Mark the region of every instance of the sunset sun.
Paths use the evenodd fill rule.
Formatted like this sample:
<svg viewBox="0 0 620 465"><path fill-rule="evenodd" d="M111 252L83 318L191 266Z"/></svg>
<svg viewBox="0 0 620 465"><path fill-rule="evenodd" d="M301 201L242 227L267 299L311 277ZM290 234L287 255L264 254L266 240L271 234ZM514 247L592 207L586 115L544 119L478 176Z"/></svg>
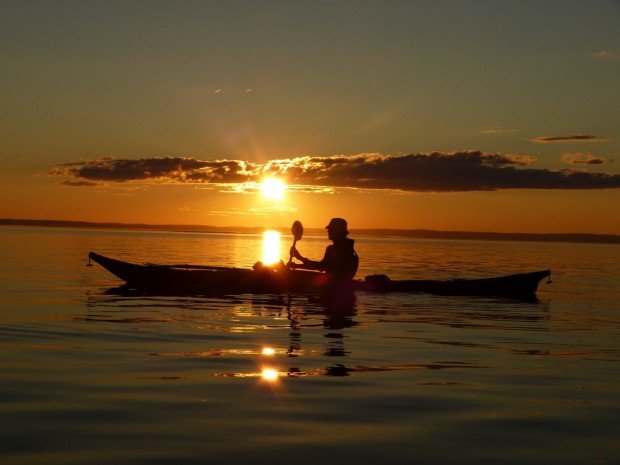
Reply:
<svg viewBox="0 0 620 465"><path fill-rule="evenodd" d="M281 200L284 196L284 192L286 187L284 182L280 179L276 178L265 178L261 184L261 192L264 197L270 200Z"/></svg>

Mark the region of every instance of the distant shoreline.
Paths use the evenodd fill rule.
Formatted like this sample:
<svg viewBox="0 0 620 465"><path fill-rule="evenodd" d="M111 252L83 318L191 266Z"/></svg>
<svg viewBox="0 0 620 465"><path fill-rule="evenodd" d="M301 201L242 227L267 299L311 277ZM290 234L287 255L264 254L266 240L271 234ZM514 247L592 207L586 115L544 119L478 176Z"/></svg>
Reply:
<svg viewBox="0 0 620 465"><path fill-rule="evenodd" d="M351 236L359 236L402 237L436 239L512 241L591 243L620 244L620 235L580 233L509 233L487 232L457 231L443 231L420 229L397 229L377 228L375 229L351 229ZM176 232L210 233L229 234L255 234L260 233L267 229L274 229L285 233L289 232L288 228L278 227L274 228L254 227L224 227L193 225L165 225L75 221L50 220L12 219L0 219L0 226L21 226L44 227L106 229L139 230ZM324 230L320 228L306 228L307 233L322 234Z"/></svg>

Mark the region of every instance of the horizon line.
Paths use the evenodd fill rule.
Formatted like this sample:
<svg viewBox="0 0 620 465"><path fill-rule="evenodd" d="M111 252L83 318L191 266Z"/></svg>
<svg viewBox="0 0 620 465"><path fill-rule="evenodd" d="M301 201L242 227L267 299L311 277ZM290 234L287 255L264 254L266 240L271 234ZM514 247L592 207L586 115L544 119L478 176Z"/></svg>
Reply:
<svg viewBox="0 0 620 465"><path fill-rule="evenodd" d="M393 236L419 238L442 239L525 241L591 243L597 243L620 244L620 235L581 232L555 233L507 232L450 230L392 228L352 228L351 231L356 234L371 236ZM80 228L156 230L174 232L184 232L201 233L217 232L221 233L256 232L272 229L281 231L289 231L289 226L272 226L268 227L254 226L221 226L178 224L159 224L137 223L80 221L76 220L22 219L0 218L0 226L22 226ZM319 227L307 227L306 231L324 231Z"/></svg>

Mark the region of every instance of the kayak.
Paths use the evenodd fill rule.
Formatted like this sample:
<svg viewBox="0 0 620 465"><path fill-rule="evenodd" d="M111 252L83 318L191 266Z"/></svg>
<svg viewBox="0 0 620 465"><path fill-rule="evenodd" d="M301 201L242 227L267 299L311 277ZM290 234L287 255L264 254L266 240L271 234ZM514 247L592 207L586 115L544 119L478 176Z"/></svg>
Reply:
<svg viewBox="0 0 620 465"><path fill-rule="evenodd" d="M213 266L181 265L134 264L106 257L90 251L89 258L125 282L127 287L131 289L169 294L198 295L303 293L314 294L334 290L329 281L329 276L325 273L315 271L292 269L285 266L259 267L252 269ZM550 276L550 270L538 271L490 278L439 280L392 280L384 275L367 275L364 280L352 280L337 289L351 291L362 291L374 293L401 292L449 295L499 296L526 299L534 298L540 281Z"/></svg>

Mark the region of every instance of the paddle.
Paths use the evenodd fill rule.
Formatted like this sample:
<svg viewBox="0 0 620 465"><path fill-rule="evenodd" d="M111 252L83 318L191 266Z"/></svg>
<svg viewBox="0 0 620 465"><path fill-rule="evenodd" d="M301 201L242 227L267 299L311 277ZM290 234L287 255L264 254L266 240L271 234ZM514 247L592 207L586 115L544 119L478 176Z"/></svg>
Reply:
<svg viewBox="0 0 620 465"><path fill-rule="evenodd" d="M296 246L296 242L302 238L303 234L303 226L301 222L299 221L295 221L292 226L291 230L294 240L292 248ZM292 257L293 259L292 252L287 263L287 267L290 268L292 261Z"/></svg>

